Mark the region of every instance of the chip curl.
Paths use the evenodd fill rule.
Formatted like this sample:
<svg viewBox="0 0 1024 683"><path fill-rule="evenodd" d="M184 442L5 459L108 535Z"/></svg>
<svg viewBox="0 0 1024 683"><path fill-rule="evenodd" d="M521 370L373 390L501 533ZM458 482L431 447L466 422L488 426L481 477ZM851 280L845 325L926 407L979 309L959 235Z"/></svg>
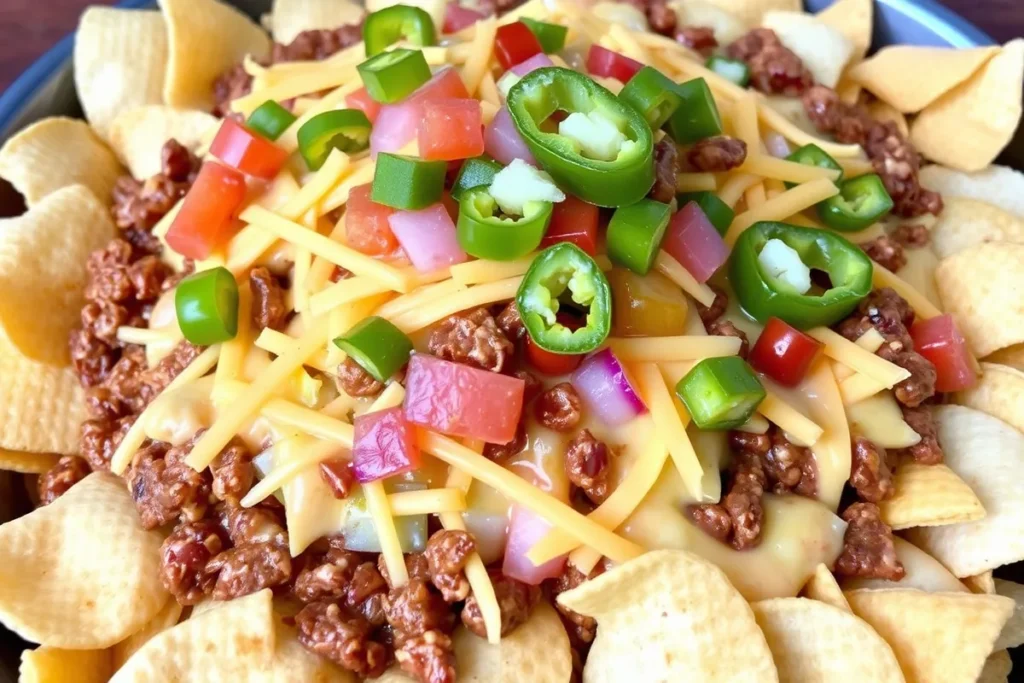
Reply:
<svg viewBox="0 0 1024 683"><path fill-rule="evenodd" d="M183 612L183 608L174 598L168 600L163 608L140 629L112 647L111 652L115 670L120 669L129 658L155 636L176 625L179 621Z"/></svg>
<svg viewBox="0 0 1024 683"><path fill-rule="evenodd" d="M908 683L964 683L977 680L1003 625L1013 612L1013 600L999 596L964 593L929 593L911 589L861 590L848 591L847 597L855 614L873 627L892 647Z"/></svg>
<svg viewBox="0 0 1024 683"><path fill-rule="evenodd" d="M751 27L760 25L764 14L770 11L792 11L797 12L802 11L802 3L798 0L702 0L708 4L712 5L730 14L746 25Z"/></svg>
<svg viewBox="0 0 1024 683"><path fill-rule="evenodd" d="M161 149L167 140L173 139L194 153L210 130L219 123L213 115L203 111L173 108L162 105L149 105L123 111L112 121L109 138L110 144L117 156L136 179L144 180L161 172Z"/></svg>
<svg viewBox="0 0 1024 683"><path fill-rule="evenodd" d="M962 578L962 582L972 593L991 594L996 593L993 572L989 570L976 575Z"/></svg>
<svg viewBox="0 0 1024 683"><path fill-rule="evenodd" d="M893 482L895 491L892 497L879 503L882 520L895 530L917 527L945 525L979 520L985 516L985 509L974 491L952 470L944 464L926 465L908 461L901 464L894 473Z"/></svg>
<svg viewBox="0 0 1024 683"><path fill-rule="evenodd" d="M50 117L30 125L6 141L0 149L0 177L8 181L24 198L28 207L32 208L57 190L76 185L87 187L98 201L106 202L121 172L121 167L116 157L85 121L63 117Z"/></svg>
<svg viewBox="0 0 1024 683"><path fill-rule="evenodd" d="M584 671L584 683L631 680L743 680L776 681L778 677L766 640L755 620L751 608L718 567L684 550L657 550L620 565L572 590L558 596L559 603L572 610L597 619L599 628Z"/></svg>
<svg viewBox="0 0 1024 683"><path fill-rule="evenodd" d="M920 170L919 179L922 186L943 195L944 200L954 197L984 201L1020 218L1024 218L1024 172L1009 167L994 164L975 172L966 172L931 163Z"/></svg>
<svg viewBox="0 0 1024 683"><path fill-rule="evenodd" d="M811 599L798 598L778 598L752 603L751 608L772 652L781 683L826 683L845 680L879 683L904 683L904 678L893 650L879 634L847 608L843 609Z"/></svg>
<svg viewBox="0 0 1024 683"><path fill-rule="evenodd" d="M104 649L140 630L170 599L160 580L160 532L143 530L133 502L122 480L108 473L92 473L56 501L25 516L0 526L0 621L27 640L54 647L73 649Z"/></svg>
<svg viewBox="0 0 1024 683"><path fill-rule="evenodd" d="M837 0L815 15L816 19L833 27L843 33L854 46L853 62L859 62L867 52L871 44L873 24L873 0Z"/></svg>
<svg viewBox="0 0 1024 683"><path fill-rule="evenodd" d="M824 603L842 610L850 611L849 605L835 577L826 564L819 564L814 573L802 589L801 596Z"/></svg>
<svg viewBox="0 0 1024 683"><path fill-rule="evenodd" d="M847 578L842 581L843 590L896 588L901 589L915 589L927 592L967 592L968 588L934 557L900 537L896 535L893 540L897 559L904 568L906 574L898 582L886 579L854 578Z"/></svg>
<svg viewBox="0 0 1024 683"><path fill-rule="evenodd" d="M0 320L8 339L25 358L57 366L67 365L69 361L68 339L72 330L79 326L85 288L88 281L87 262L91 253L107 244L118 233L105 206L85 185L73 185L54 191L20 217L0 219Z"/></svg>
<svg viewBox="0 0 1024 683"><path fill-rule="evenodd" d="M768 11L762 18L762 25L774 31L783 45L799 57L811 72L816 82L832 88L836 87L845 68L854 54L855 48L853 43L842 31L828 23L819 20L816 16L797 11Z"/></svg>
<svg viewBox="0 0 1024 683"><path fill-rule="evenodd" d="M0 448L0 471L10 471L25 474L41 474L52 468L58 461L61 456L51 453L40 453L17 451Z"/></svg>
<svg viewBox="0 0 1024 683"><path fill-rule="evenodd" d="M956 403L989 414L1007 423L1020 431L1024 431L1024 372L1012 367L983 361L980 365L982 373L978 381L972 388L959 392L956 397Z"/></svg>
<svg viewBox="0 0 1024 683"><path fill-rule="evenodd" d="M972 522L907 530L907 539L940 561L957 577L970 576L1024 559L1024 434L998 419L976 410L960 406L946 405L934 410L939 441L943 448L947 465L963 479L977 495L987 513L985 518Z"/></svg>
<svg viewBox="0 0 1024 683"><path fill-rule="evenodd" d="M110 650L72 650L43 646L33 650L24 650L21 655L21 662L19 670L19 683L106 683L114 669Z"/></svg>
<svg viewBox="0 0 1024 683"><path fill-rule="evenodd" d="M365 13L365 9L361 4L347 0L275 0L270 15L271 30L274 41L283 44L290 44L302 31L334 29L341 26L360 23Z"/></svg>
<svg viewBox="0 0 1024 683"><path fill-rule="evenodd" d="M1013 663L1009 653L1005 650L999 650L991 654L988 658L976 683L1007 683L1011 672L1013 668Z"/></svg>
<svg viewBox="0 0 1024 683"><path fill-rule="evenodd" d="M930 231L931 238L930 245L939 258L945 258L976 245L991 242L1006 242L1024 244L1024 218L1012 214L998 207L979 200L953 196L944 198L944 207Z"/></svg>
<svg viewBox="0 0 1024 683"><path fill-rule="evenodd" d="M1014 612L1003 628L995 645L996 650L1014 648L1024 645L1024 585L1010 581L997 578L994 581L995 594L1011 598L1014 602Z"/></svg>

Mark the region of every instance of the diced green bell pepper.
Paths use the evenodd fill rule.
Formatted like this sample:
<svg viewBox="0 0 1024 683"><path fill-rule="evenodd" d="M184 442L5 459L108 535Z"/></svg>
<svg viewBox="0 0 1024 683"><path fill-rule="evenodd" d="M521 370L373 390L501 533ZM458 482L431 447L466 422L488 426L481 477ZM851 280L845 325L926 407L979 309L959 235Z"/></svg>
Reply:
<svg viewBox="0 0 1024 683"><path fill-rule="evenodd" d="M726 430L738 427L749 419L766 396L766 391L754 372L746 362L737 356L706 358L695 365L677 384L676 393L690 414L695 425L702 430Z"/></svg>

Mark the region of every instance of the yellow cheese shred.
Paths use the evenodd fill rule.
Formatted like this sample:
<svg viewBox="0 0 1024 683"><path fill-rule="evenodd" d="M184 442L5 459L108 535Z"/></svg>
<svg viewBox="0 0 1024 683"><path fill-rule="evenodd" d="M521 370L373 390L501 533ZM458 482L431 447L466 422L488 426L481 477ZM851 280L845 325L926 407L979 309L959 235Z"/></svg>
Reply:
<svg viewBox="0 0 1024 683"><path fill-rule="evenodd" d="M420 308L407 311L390 320L394 325L407 334L417 331L460 311L512 299L515 295L521 282L522 277L513 277L494 282L475 286L442 299L433 301Z"/></svg>
<svg viewBox="0 0 1024 683"><path fill-rule="evenodd" d="M677 192L690 192L713 191L717 190L717 180L715 174L703 172L701 173L681 173L677 174L676 183L676 188Z"/></svg>
<svg viewBox="0 0 1024 683"><path fill-rule="evenodd" d="M664 275L701 304L707 307L713 304L715 296L714 291L708 286L699 282L675 259L662 249L655 258L654 266L657 271Z"/></svg>
<svg viewBox="0 0 1024 683"><path fill-rule="evenodd" d="M141 328L126 326L122 326L117 328L116 337L119 341L127 344L146 345L157 343L171 343L181 338L180 328L176 326L162 329Z"/></svg>
<svg viewBox="0 0 1024 683"><path fill-rule="evenodd" d="M763 181L759 182L748 188L744 195L744 200L748 209L754 209L763 205L767 202L767 198Z"/></svg>
<svg viewBox="0 0 1024 683"><path fill-rule="evenodd" d="M768 391L766 397L757 408L757 412L779 427L804 446L812 446L820 439L824 431L821 427L794 408L773 392Z"/></svg>
<svg viewBox="0 0 1024 683"><path fill-rule="evenodd" d="M461 76L470 95L475 95L489 66L493 52L493 46L498 24L494 17L475 22L475 34L472 44L472 51L462 68Z"/></svg>
<svg viewBox="0 0 1024 683"><path fill-rule="evenodd" d="M356 276L351 278L341 280L312 295L309 300L309 310L312 315L319 316L339 306L374 295L389 292L388 286L375 279L362 276Z"/></svg>
<svg viewBox="0 0 1024 683"><path fill-rule="evenodd" d="M633 365L635 380L653 421L658 440L665 445L689 493L694 500L701 500L703 496L702 478L703 469L692 444L686 432L686 424L680 415L667 388L657 365L653 363L646 362Z"/></svg>
<svg viewBox="0 0 1024 683"><path fill-rule="evenodd" d="M282 355L294 349L299 340L286 334L270 328L264 328L253 343L256 347L277 355ZM319 351L309 358L304 364L330 374L336 374L336 370L328 364L327 351Z"/></svg>
<svg viewBox="0 0 1024 683"><path fill-rule="evenodd" d="M611 338L606 340L621 362L668 362L692 360L698 360L711 357L738 355L742 341L736 337L694 335L690 336L661 337Z"/></svg>
<svg viewBox="0 0 1024 683"><path fill-rule="evenodd" d="M389 495L388 499L391 512L394 516L407 516L451 512L456 513L464 511L467 507L465 493L460 488L444 488L397 492Z"/></svg>
<svg viewBox="0 0 1024 683"><path fill-rule="evenodd" d="M113 473L121 475L130 463L132 458L146 439L145 430L149 417L149 408L146 408L138 417L122 439L111 458L110 468ZM214 345L209 347L198 356L170 382L164 391L172 391L186 384L201 378L215 366L220 354L220 345Z"/></svg>
<svg viewBox="0 0 1024 683"><path fill-rule="evenodd" d="M314 446L305 449L271 469L262 479L255 484L239 502L242 507L249 508L263 501L292 480L297 475L309 468L318 465L322 462L346 453L337 443L330 441L316 441ZM236 383L229 388L231 395L238 396Z"/></svg>
<svg viewBox="0 0 1024 683"><path fill-rule="evenodd" d="M335 265L326 259L315 254L307 278L307 284L310 292L316 293L325 288L334 272ZM329 237L332 241L341 242L345 242L345 220L343 216L330 231Z"/></svg>
<svg viewBox="0 0 1024 683"><path fill-rule="evenodd" d="M872 326L853 343L871 353L876 353L878 349L883 345L884 339L878 331ZM836 381L840 382L855 374L855 370L836 361L834 365L833 371Z"/></svg>
<svg viewBox="0 0 1024 683"><path fill-rule="evenodd" d="M382 305L375 314L390 320L435 301L463 292L467 289L455 280L451 279L421 287L409 293L395 298Z"/></svg>
<svg viewBox="0 0 1024 683"><path fill-rule="evenodd" d="M239 287L238 295L237 330L235 337L222 344L215 372L214 387L212 397L215 405L220 405L220 399L217 387L227 381L241 379L245 361L252 343L251 332L252 323L251 310L252 298L251 291L248 286Z"/></svg>
<svg viewBox="0 0 1024 683"><path fill-rule="evenodd" d="M911 285L891 271L874 261L872 284L874 288L890 287L906 300L919 318L926 319L939 316L943 313L925 296Z"/></svg>
<svg viewBox="0 0 1024 683"><path fill-rule="evenodd" d="M831 180L823 178L798 185L758 207L749 209L735 217L725 237L725 241L730 247L734 246L739 236L754 223L761 221L781 221L810 207L823 200L838 194L839 190Z"/></svg>
<svg viewBox="0 0 1024 683"><path fill-rule="evenodd" d="M839 177L840 171L781 159L760 153L749 154L737 171L749 173L776 180L794 183L803 183L824 178L834 182Z"/></svg>
<svg viewBox="0 0 1024 683"><path fill-rule="evenodd" d="M764 124L798 146L810 144L815 144L838 161L843 158L860 158L864 155L862 148L855 144L839 144L817 137L806 132L763 100L758 108L758 116Z"/></svg>
<svg viewBox="0 0 1024 683"><path fill-rule="evenodd" d="M858 372L868 376L888 388L892 387L911 376L908 371L868 351L829 328L817 327L806 332L824 345L824 352L827 356L844 364Z"/></svg>
<svg viewBox="0 0 1024 683"><path fill-rule="evenodd" d="M320 99L307 111L300 116L279 138L276 143L290 153L295 152L298 148L297 134L299 129L312 118L321 113L337 108L343 102L346 97L362 87L361 77L356 73L351 80L327 93L324 97Z"/></svg>
<svg viewBox="0 0 1024 683"><path fill-rule="evenodd" d="M838 385L843 404L849 406L859 402L886 389L883 385L873 378L863 374L855 374L841 381ZM833 368L834 372L839 367L846 367L834 363Z"/></svg>
<svg viewBox="0 0 1024 683"><path fill-rule="evenodd" d="M733 120L736 131L736 137L745 142L748 155L758 155L761 149L761 144L757 113L758 102L753 92L748 91L734 103L733 114Z"/></svg>
<svg viewBox="0 0 1024 683"><path fill-rule="evenodd" d="M332 89L348 83L358 75L355 64L332 65L326 64L319 64L316 70L301 74L294 74L290 77L260 90L231 101L231 109L247 117L259 106L269 100L282 101L315 92Z"/></svg>
<svg viewBox="0 0 1024 683"><path fill-rule="evenodd" d="M333 149L322 166L304 186L290 199L275 212L288 220L295 220L317 205L323 198L342 178L350 168L350 158L344 153L337 149Z"/></svg>
<svg viewBox="0 0 1024 683"><path fill-rule="evenodd" d="M749 188L761 181L760 176L750 173L733 173L726 181L722 188L718 193L719 198L731 208L735 208L739 200Z"/></svg>
<svg viewBox="0 0 1024 683"><path fill-rule="evenodd" d="M328 213L345 205L353 188L372 182L375 172L375 163L368 158L364 158L358 162L354 162L352 172L348 175L321 201L320 208L323 213Z"/></svg>

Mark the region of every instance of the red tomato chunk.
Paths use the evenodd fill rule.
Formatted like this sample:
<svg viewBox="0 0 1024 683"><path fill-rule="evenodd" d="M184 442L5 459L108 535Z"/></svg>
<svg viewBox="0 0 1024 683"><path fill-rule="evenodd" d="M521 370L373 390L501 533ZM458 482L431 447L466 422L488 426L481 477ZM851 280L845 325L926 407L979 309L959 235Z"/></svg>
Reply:
<svg viewBox="0 0 1024 683"><path fill-rule="evenodd" d="M217 162L207 161L203 165L192 187L184 199L181 208L166 234L166 241L173 250L188 258L199 260L209 257L212 252L227 243L235 233L234 217L246 196L246 183L244 177L235 170Z"/></svg>
<svg viewBox="0 0 1024 683"><path fill-rule="evenodd" d="M269 140L249 130L243 125L232 119L224 119L216 136L211 144L210 151L213 155L229 166L245 174L266 180L272 180L283 166L288 156L288 152Z"/></svg>
<svg viewBox="0 0 1024 683"><path fill-rule="evenodd" d="M349 246L365 254L373 256L386 256L392 254L400 246L390 227L388 220L395 210L387 206L374 202L370 199L371 183L355 187L351 190L344 219L346 236Z"/></svg>
<svg viewBox="0 0 1024 683"><path fill-rule="evenodd" d="M643 64L626 56L594 44L589 49L586 66L589 73L596 76L614 78L623 83L627 82L639 71L643 68Z"/></svg>
<svg viewBox="0 0 1024 683"><path fill-rule="evenodd" d="M940 392L952 392L971 388L977 381L976 364L951 314L945 314L928 319L915 322L910 330L916 351L933 364L937 371L936 390Z"/></svg>
<svg viewBox="0 0 1024 683"><path fill-rule="evenodd" d="M426 107L418 127L418 139L420 156L425 159L446 161L469 158L481 155L484 149L483 127L479 101L471 99L449 99L437 103L430 107Z"/></svg>
<svg viewBox="0 0 1024 683"><path fill-rule="evenodd" d="M497 28L494 44L494 52L503 69L508 69L527 60L535 55L543 52L542 47L533 32L523 22L515 22Z"/></svg>
<svg viewBox="0 0 1024 683"><path fill-rule="evenodd" d="M368 93L365 87L363 87L350 94L345 97L345 102L348 107L362 111L371 122L375 122L382 105L371 98Z"/></svg>
<svg viewBox="0 0 1024 683"><path fill-rule="evenodd" d="M748 355L751 366L785 386L796 386L803 380L821 348L821 344L814 339L777 318L772 317L767 321L763 331Z"/></svg>
<svg viewBox="0 0 1024 683"><path fill-rule="evenodd" d="M499 444L509 443L514 438L522 408L525 383L520 379L486 371L447 361L423 354L414 354L409 363L406 377L405 416L412 423L441 433Z"/></svg>
<svg viewBox="0 0 1024 683"><path fill-rule="evenodd" d="M571 242L591 256L595 256L597 251L597 239L599 219L599 207L583 201L569 194L565 201L554 204L551 221L541 244L542 249L561 242Z"/></svg>
<svg viewBox="0 0 1024 683"><path fill-rule="evenodd" d="M354 439L352 455L353 461L352 471L357 481L364 483L374 481L418 469L420 465L420 452L416 441L414 427L406 420L401 407L395 407L390 409L369 413L356 417L354 421Z"/></svg>

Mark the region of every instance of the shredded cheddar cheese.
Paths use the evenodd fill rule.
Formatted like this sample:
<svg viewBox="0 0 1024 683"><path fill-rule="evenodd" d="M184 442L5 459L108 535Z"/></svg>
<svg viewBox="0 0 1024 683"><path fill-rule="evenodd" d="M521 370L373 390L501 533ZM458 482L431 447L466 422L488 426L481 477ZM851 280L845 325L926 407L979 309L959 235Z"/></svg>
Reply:
<svg viewBox="0 0 1024 683"><path fill-rule="evenodd" d="M703 497L702 479L703 470L693 445L685 432L689 419L683 420L667 388L657 365L646 362L635 365L635 378L639 386L639 390L650 412L658 440L667 447L670 455L689 493L695 501Z"/></svg>
<svg viewBox="0 0 1024 683"><path fill-rule="evenodd" d="M861 373L870 377L888 389L911 376L909 371L883 359L830 329L822 327L817 327L806 332L824 345L824 352L827 356L844 364Z"/></svg>

